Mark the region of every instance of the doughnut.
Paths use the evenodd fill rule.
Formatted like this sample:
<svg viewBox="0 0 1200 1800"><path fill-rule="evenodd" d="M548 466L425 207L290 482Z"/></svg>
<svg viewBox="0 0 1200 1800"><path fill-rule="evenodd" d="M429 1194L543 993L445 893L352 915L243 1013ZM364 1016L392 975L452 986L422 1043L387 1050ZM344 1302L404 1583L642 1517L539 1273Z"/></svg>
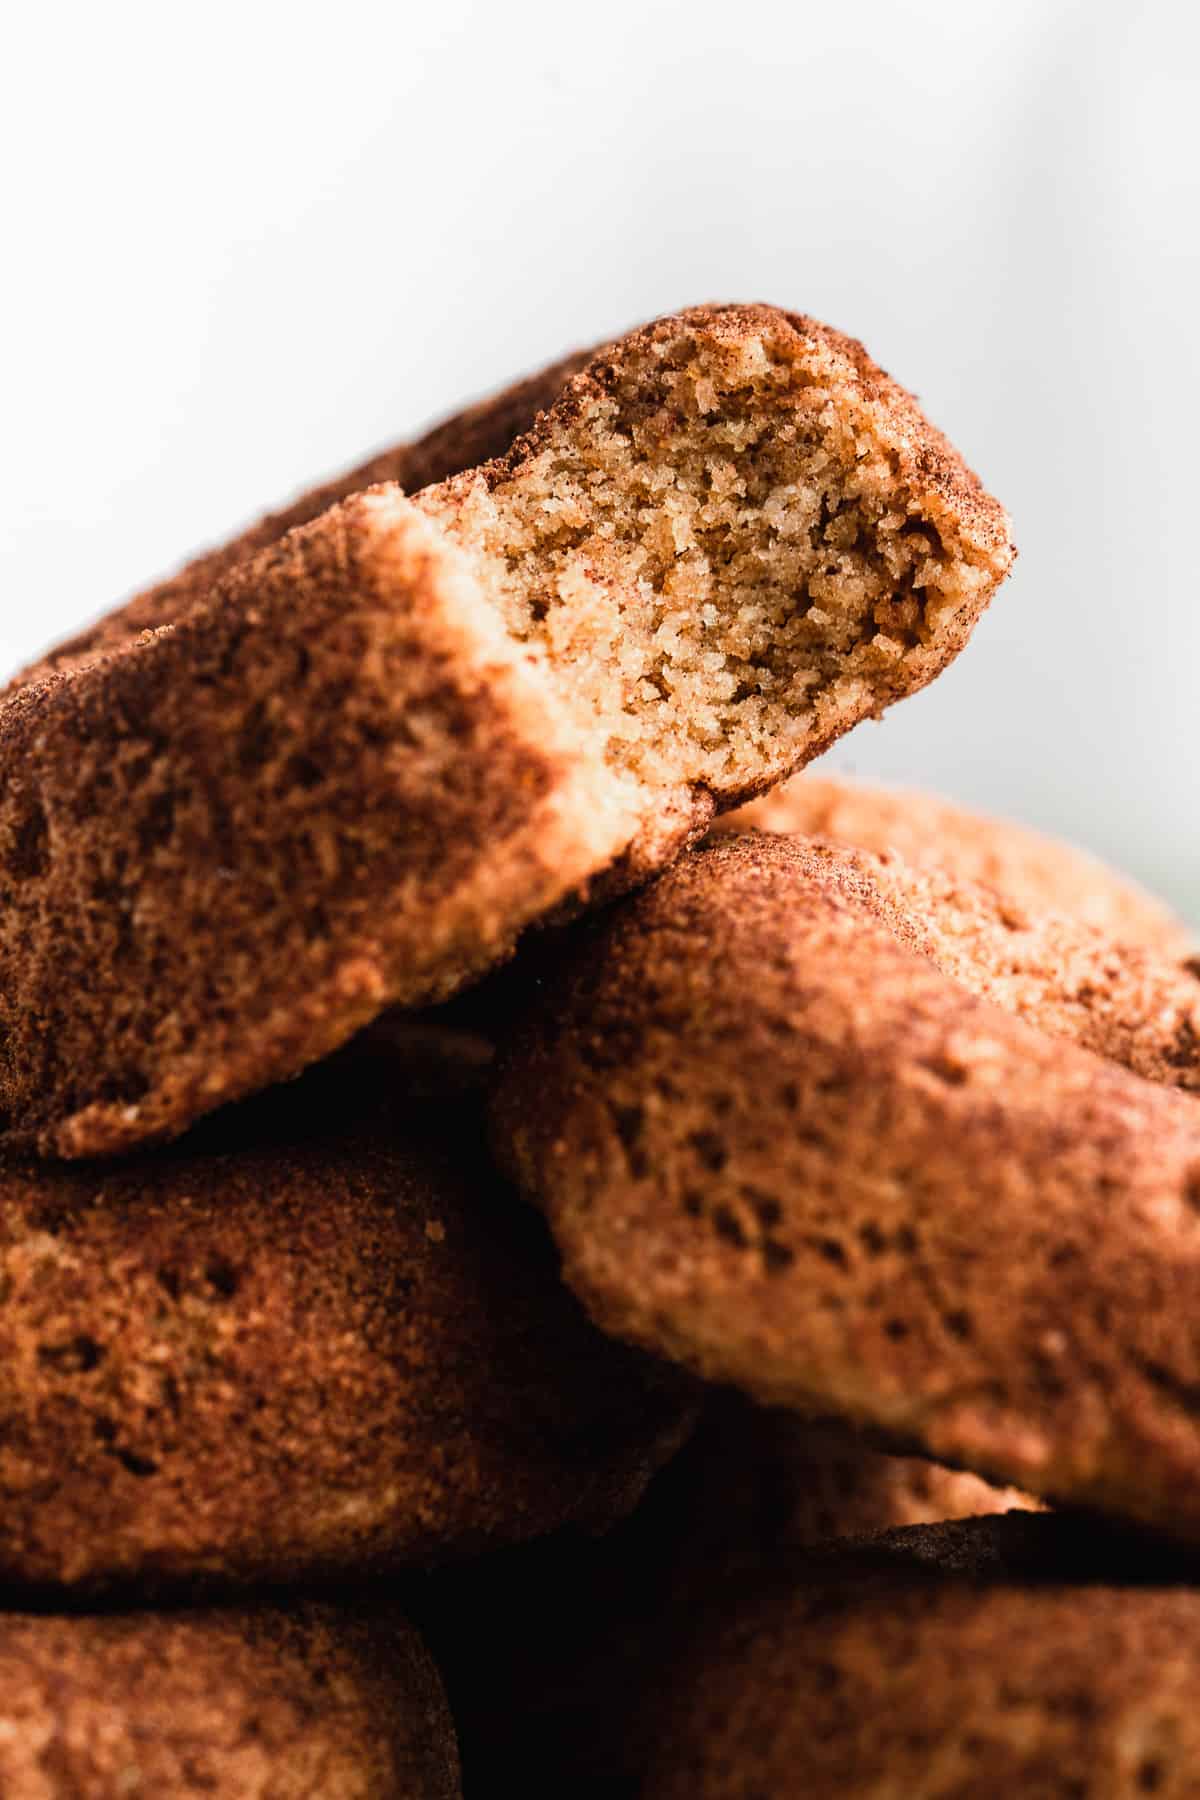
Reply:
<svg viewBox="0 0 1200 1800"><path fill-rule="evenodd" d="M1161 1084L1200 1090L1200 981L1191 965L1135 942L1118 942L1066 913L1033 909L1004 889L964 879L929 860L913 865L893 851L874 853L801 840L802 853L818 861L824 880L850 892L903 942L918 950L963 986L1052 1035L1066 1037Z"/></svg>
<svg viewBox="0 0 1200 1800"><path fill-rule="evenodd" d="M853 725L929 681L956 654L1013 558L1005 514L909 397L839 333L767 307L712 307L674 315L630 334L588 365L504 458L405 497L387 485L352 497L237 567L180 621L91 664L15 691L0 707L0 1106L11 1145L63 1157L107 1154L177 1133L206 1110L282 1078L326 1054L388 1005L436 1003L508 956L522 927L566 904L615 892L661 869L721 811L782 779Z"/></svg>
<svg viewBox="0 0 1200 1800"><path fill-rule="evenodd" d="M676 1458L655 1479L636 1514L599 1539L567 1533L432 1573L413 1605L444 1677L458 1728L465 1787L596 1800L634 1792L654 1728L654 1702L673 1660L692 1634L697 1596L769 1561L834 1537L879 1532L902 1523L930 1522L1033 1504L1014 1490L998 1491L972 1476L915 1459L891 1457L843 1432L716 1394L709 1400L698 1429Z"/></svg>
<svg viewBox="0 0 1200 1800"><path fill-rule="evenodd" d="M268 514L228 542L198 556L172 576L139 593L48 652L13 679L16 687L86 663L127 644L142 632L176 623L204 598L218 580L255 553L274 545L293 528L310 522L333 505L366 488L382 482L397 483L409 493L503 454L560 392L570 376L582 369L596 352L588 350L570 356L443 421L419 439L384 450L335 479L311 489L279 511Z"/></svg>
<svg viewBox="0 0 1200 1800"><path fill-rule="evenodd" d="M977 814L930 793L883 788L843 778L807 773L713 822L713 832L753 830L827 838L871 851L893 851L912 866L937 865L966 880L997 889L1011 904L1035 911L1062 911L1116 939L1183 956L1195 948L1194 935L1162 902L1085 851L1014 822Z"/></svg>
<svg viewBox="0 0 1200 1800"><path fill-rule="evenodd" d="M460 1790L455 1736L439 1677L416 1631L398 1616L358 1614L309 1602L286 1609L273 1605L85 1616L0 1612L0 1685L4 1694L0 1752L0 1789L9 1800L126 1799L137 1796L229 1796L231 1800L396 1800L457 1800Z"/></svg>
<svg viewBox="0 0 1200 1800"><path fill-rule="evenodd" d="M942 968L933 935L870 876L880 859L802 839L746 833L683 858L652 888L569 934L530 986L525 1017L504 1053L492 1102L492 1139L500 1161L545 1212L564 1258L564 1274L602 1328L770 1405L868 1427L885 1442L1047 1497L1125 1516L1190 1542L1200 1541L1200 1341L1191 1324L1200 1303L1200 1109L1193 1094L1161 1084L1006 1010L990 969L978 995ZM1113 1035L1132 1053L1162 1028L1162 1078L1194 1085L1198 1041L1177 1012L1163 1020L1123 1017ZM1126 1000L1161 1006L1167 978L1150 969L1145 986L1113 987ZM1079 994L1058 1017L1065 1032Z"/></svg>
<svg viewBox="0 0 1200 1800"><path fill-rule="evenodd" d="M847 1800L982 1800L1019 1795L1034 1800L1142 1800L1150 1794L1200 1795L1200 1592L1168 1568L1143 1568L1139 1557L1090 1540L1078 1519L1017 1515L898 1531L867 1543L760 1565L757 1580L743 1579L699 1600L682 1654L659 1670L638 1800L806 1800L836 1795Z"/></svg>
<svg viewBox="0 0 1200 1800"><path fill-rule="evenodd" d="M113 1165L0 1165L0 1579L11 1588L144 1594L322 1578L473 1553L575 1523L598 1530L627 1512L688 1429L691 1385L596 1333L561 1283L542 1222L514 1199L483 1156L479 1103L397 1105L388 1055L354 1050L300 1080L217 1116L168 1149Z"/></svg>

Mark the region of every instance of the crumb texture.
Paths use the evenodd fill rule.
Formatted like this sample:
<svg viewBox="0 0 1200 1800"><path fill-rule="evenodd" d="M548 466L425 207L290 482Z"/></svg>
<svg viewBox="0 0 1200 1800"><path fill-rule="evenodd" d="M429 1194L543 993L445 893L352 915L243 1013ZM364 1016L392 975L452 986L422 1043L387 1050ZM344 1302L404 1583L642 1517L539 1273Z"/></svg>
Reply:
<svg viewBox="0 0 1200 1800"><path fill-rule="evenodd" d="M854 344L812 321L764 308L700 309L646 328L574 380L554 411L495 468L427 491L420 502L486 561L491 589L514 635L544 652L614 764L655 785L703 784L722 797L756 790L806 759L859 719L929 679L958 649L1012 559L1005 515L905 395Z"/></svg>

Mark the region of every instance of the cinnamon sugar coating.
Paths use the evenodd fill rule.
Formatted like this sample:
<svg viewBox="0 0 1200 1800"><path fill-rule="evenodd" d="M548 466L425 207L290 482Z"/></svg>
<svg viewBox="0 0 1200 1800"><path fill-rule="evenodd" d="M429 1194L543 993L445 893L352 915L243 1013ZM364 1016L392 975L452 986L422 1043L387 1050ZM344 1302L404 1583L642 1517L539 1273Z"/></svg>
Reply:
<svg viewBox="0 0 1200 1800"><path fill-rule="evenodd" d="M996 889L1010 905L1036 911L1060 911L1117 939L1183 957L1193 946L1193 935L1163 902L1079 847L1043 835L1017 822L986 817L929 793L880 787L844 778L807 773L714 822L715 831L754 830L828 838L871 851L897 853L906 863L920 868L931 863L960 877Z"/></svg>
<svg viewBox="0 0 1200 1800"><path fill-rule="evenodd" d="M719 812L782 778L855 723L930 680L958 650L1012 560L1006 515L905 394L839 333L767 307L706 307L636 330L597 357L505 457L405 499L391 486L356 495L239 565L171 627L120 645L110 657L13 692L0 712L0 1107L11 1142L62 1156L104 1154L177 1132L206 1110L290 1074L334 1048L385 1006L440 1000L506 956L524 926L565 904L630 884L661 868Z"/></svg>
<svg viewBox="0 0 1200 1800"><path fill-rule="evenodd" d="M1200 1357L1190 1322L1200 1301L1200 1115L1195 1100L1017 1018L944 972L928 934L900 916L859 854L802 840L742 835L684 859L652 889L579 934L541 984L497 1088L492 1135L503 1160L547 1214L564 1256L564 1273L602 1327L770 1404L869 1426L893 1444L1047 1496L1125 1515L1192 1542L1200 1541Z"/></svg>
<svg viewBox="0 0 1200 1800"><path fill-rule="evenodd" d="M1053 1036L1067 1038L1162 1085L1200 1091L1200 980L1191 962L1132 940L1118 941L1064 911L1035 908L1018 897L1022 889L971 881L927 858L913 865L894 851L873 852L797 836L800 852L819 866L822 880L867 908L902 943L916 949L965 988Z"/></svg>
<svg viewBox="0 0 1200 1800"><path fill-rule="evenodd" d="M331 1606L302 1603L286 1611L276 1606L185 1612L65 1616L0 1613L0 1679L4 1694L4 1729L0 1736L0 1789L13 1800L42 1800L77 1795L92 1800L127 1800L128 1795L227 1795L229 1800L310 1800L319 1794L349 1800L457 1800L460 1790L454 1731L437 1673L417 1633L400 1618L355 1616Z"/></svg>
<svg viewBox="0 0 1200 1800"><path fill-rule="evenodd" d="M644 1800L742 1800L765 1793L783 1800L838 1794L850 1800L975 1800L1019 1794L1040 1800L1142 1800L1148 1792L1195 1797L1200 1785L1200 1590L1178 1583L1186 1574L1087 1533L1078 1520L1014 1516L894 1532L875 1541L759 1566L755 1575L700 1599L689 1643L656 1684L647 1768L634 1791Z"/></svg>
<svg viewBox="0 0 1200 1800"><path fill-rule="evenodd" d="M562 1286L542 1224L506 1190L481 1151L477 1112L468 1102L403 1108L388 1057L357 1053L216 1120L168 1151L105 1167L0 1167L0 1361L0 1581L84 1591L282 1581L440 1559L534 1536L571 1521L600 1528L626 1512L687 1429L689 1385L600 1336Z"/></svg>

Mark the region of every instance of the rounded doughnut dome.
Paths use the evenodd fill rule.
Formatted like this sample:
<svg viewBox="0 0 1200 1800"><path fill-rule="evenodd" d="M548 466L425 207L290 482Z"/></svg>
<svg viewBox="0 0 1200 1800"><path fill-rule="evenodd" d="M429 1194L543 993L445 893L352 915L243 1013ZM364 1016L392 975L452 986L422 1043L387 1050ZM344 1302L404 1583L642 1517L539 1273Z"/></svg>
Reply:
<svg viewBox="0 0 1200 1800"><path fill-rule="evenodd" d="M304 1603L285 1610L272 1606L204 1611L73 1616L0 1613L0 1681L3 1685L5 1730L0 1735L0 1789L13 1799L76 1795L92 1800L126 1800L129 1795L225 1795L242 1800L309 1800L318 1794L352 1800L457 1800L460 1790L454 1730L437 1672L416 1631L398 1616L356 1616L331 1606Z"/></svg>
<svg viewBox="0 0 1200 1800"><path fill-rule="evenodd" d="M1171 1584L1180 1573L1090 1534L1077 1519L1013 1516L897 1531L875 1541L758 1565L756 1573L698 1599L688 1640L654 1685L654 1730L646 1735L650 1765L637 1789L641 1800L802 1800L834 1794L850 1800L980 1800L984 1796L1029 1796L1041 1800L1142 1800L1148 1792L1191 1797L1200 1792L1200 1590Z"/></svg>
<svg viewBox="0 0 1200 1800"><path fill-rule="evenodd" d="M713 831L757 831L828 838L870 851L893 852L914 868L932 865L963 880L983 883L997 891L1011 907L1037 912L1060 911L1123 942L1139 943L1180 958L1195 948L1194 936L1164 903L1078 846L1045 836L1018 822L978 814L930 793L879 787L840 777L807 773L715 821Z"/></svg>
<svg viewBox="0 0 1200 1800"><path fill-rule="evenodd" d="M817 860L822 881L860 903L902 943L911 945L966 988L1051 1035L1065 1037L1162 1085L1200 1089L1200 976L1191 964L1135 940L1115 940L1064 910L1033 907L1004 887L972 880L928 858L914 863L892 851L875 852L800 838L801 852Z"/></svg>
<svg viewBox="0 0 1200 1800"><path fill-rule="evenodd" d="M873 877L871 859L836 846L747 834L684 858L654 887L573 936L545 972L508 1054L492 1106L497 1151L549 1218L571 1283L602 1327L770 1404L868 1425L892 1443L1049 1497L1115 1510L1200 1542L1200 1341L1191 1327L1200 1299L1200 1110L1191 1096L1151 1082L972 993L939 965L936 937ZM1149 993L1155 1018L1120 1017L1117 1039L1132 1051L1162 1027L1163 1078L1191 1080L1197 1048L1174 1013L1163 1024L1158 979L1118 989L1130 1006ZM1057 1013L1064 1033L1074 1017L1079 991Z"/></svg>
<svg viewBox="0 0 1200 1800"><path fill-rule="evenodd" d="M686 1430L691 1384L597 1333L563 1285L543 1223L513 1197L484 1156L477 1104L403 1106L396 1093L397 1055L357 1052L213 1121L169 1150L117 1165L0 1165L0 1360L0 1580L90 1589L285 1580L452 1556L537 1535L571 1521L600 1528L625 1513Z"/></svg>

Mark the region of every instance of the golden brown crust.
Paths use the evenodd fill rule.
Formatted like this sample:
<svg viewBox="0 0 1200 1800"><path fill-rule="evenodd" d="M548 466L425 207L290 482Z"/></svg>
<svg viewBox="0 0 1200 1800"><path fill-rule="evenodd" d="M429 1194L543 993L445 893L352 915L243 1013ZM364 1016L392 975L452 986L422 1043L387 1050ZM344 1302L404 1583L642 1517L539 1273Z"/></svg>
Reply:
<svg viewBox="0 0 1200 1800"><path fill-rule="evenodd" d="M20 691L0 708L0 760L14 773L0 800L0 1103L12 1140L57 1155L103 1154L174 1132L211 1107L293 1072L335 1047L390 1002L437 998L508 952L519 928L608 860L630 832L610 783L584 751L549 687L522 660L476 595L458 557L404 501L385 489L358 496L232 575L220 602L96 667Z"/></svg>
<svg viewBox="0 0 1200 1800"><path fill-rule="evenodd" d="M1108 1546L1098 1546L1087 1568L1080 1554L1078 1521L1019 1517L893 1533L875 1544L758 1568L758 1579L727 1588L698 1611L691 1643L657 1683L647 1774L637 1790L644 1800L746 1800L761 1793L788 1800L835 1794L853 1800L988 1800L1018 1794L1031 1800L1140 1799L1147 1794L1200 1795L1200 1592L1190 1586L1116 1586L1126 1575Z"/></svg>
<svg viewBox="0 0 1200 1800"><path fill-rule="evenodd" d="M894 852L914 868L934 864L964 879L992 887L1012 906L1062 911L1120 941L1139 944L1181 957L1192 947L1193 935L1165 904L1083 850L1012 821L986 817L929 793L882 788L839 777L824 777L808 772L743 808L722 816L713 827L721 831L753 830L828 838L874 852Z"/></svg>
<svg viewBox="0 0 1200 1800"><path fill-rule="evenodd" d="M769 1403L846 1418L888 1433L891 1442L1042 1494L1124 1514L1200 1542L1200 1361L1189 1321L1200 1298L1200 1115L1192 1098L1157 1086L974 997L935 966L920 935L882 923L878 891L838 869L846 853L796 840L743 835L683 860L650 891L577 939L558 975L544 982L525 1039L510 1055L495 1103L494 1138L502 1157L545 1210L564 1254L564 1273L603 1326Z"/></svg>
<svg viewBox="0 0 1200 1800"><path fill-rule="evenodd" d="M527 429L539 411L551 404L566 382L595 352L578 352L439 423L416 441L387 448L338 477L308 491L279 511L270 513L226 543L197 557L174 575L136 595L77 634L55 646L17 676L11 686L22 686L56 672L73 668L125 646L140 633L178 622L232 569L352 495L379 483L398 483L408 494L503 453L517 435Z"/></svg>
<svg viewBox="0 0 1200 1800"><path fill-rule="evenodd" d="M473 1106L403 1108L389 1056L358 1052L228 1114L166 1152L100 1168L7 1166L0 1175L0 1363L0 1581L82 1588L280 1580L399 1562L427 1561L527 1538L574 1519L598 1527L625 1513L686 1428L689 1398L673 1377L601 1338L562 1287L540 1222L516 1202L486 1163Z"/></svg>
<svg viewBox="0 0 1200 1800"><path fill-rule="evenodd" d="M288 1612L275 1607L90 1617L0 1613L0 1681L4 1694L4 1729L0 1736L0 1789L13 1800L87 1795L88 1800L124 1800L131 1794L173 1796L218 1793L232 1800L310 1800L320 1794L346 1800L457 1800L460 1791L454 1731L438 1675L417 1633L398 1616L358 1617L324 1605L301 1604Z"/></svg>
<svg viewBox="0 0 1200 1800"><path fill-rule="evenodd" d="M1200 982L1189 963L1135 941L1117 941L1062 911L1036 910L1000 887L979 884L947 871L929 856L915 866L892 851L876 853L798 837L801 852L819 865L822 880L838 891L847 892L904 945L914 947L963 987L1052 1036L1066 1038L1162 1085L1200 1091Z"/></svg>

